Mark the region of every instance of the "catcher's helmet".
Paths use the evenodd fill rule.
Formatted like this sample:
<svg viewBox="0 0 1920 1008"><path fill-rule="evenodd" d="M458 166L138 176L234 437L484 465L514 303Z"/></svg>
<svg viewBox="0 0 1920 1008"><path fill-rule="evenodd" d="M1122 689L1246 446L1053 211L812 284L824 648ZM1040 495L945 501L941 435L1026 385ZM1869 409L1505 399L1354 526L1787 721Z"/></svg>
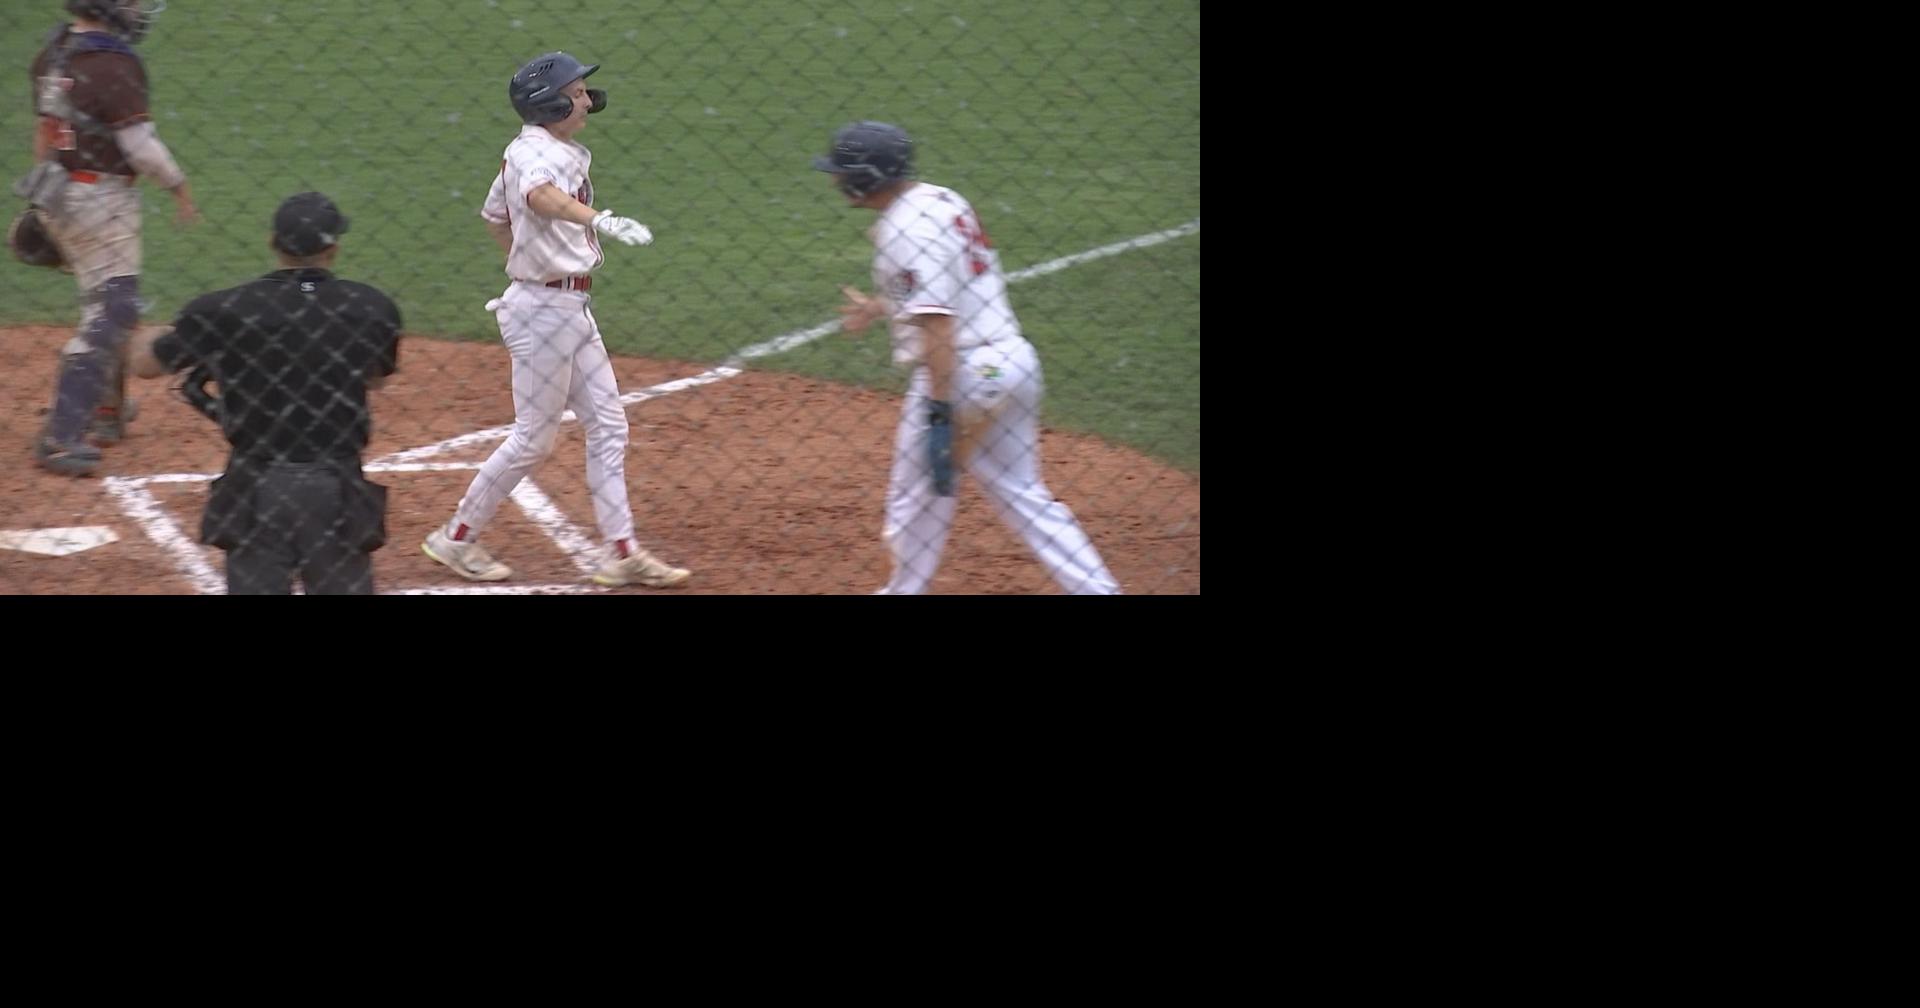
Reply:
<svg viewBox="0 0 1920 1008"><path fill-rule="evenodd" d="M912 140L899 127L882 122L863 120L844 127L835 134L829 152L814 159L813 166L818 171L842 174L841 189L851 196L864 196L890 181L914 177Z"/></svg>
<svg viewBox="0 0 1920 1008"><path fill-rule="evenodd" d="M115 34L130 44L137 44L148 34L157 15L166 9L165 0L65 0L65 9L73 15L101 22L113 29Z"/></svg>
<svg viewBox="0 0 1920 1008"><path fill-rule="evenodd" d="M537 125L564 120L572 111L572 99L563 92L567 86L592 74L599 69L599 64L583 65L575 58L561 50L538 56L523 65L512 77L509 84L509 98L524 123ZM605 107L603 98L594 104Z"/></svg>
<svg viewBox="0 0 1920 1008"><path fill-rule="evenodd" d="M14 219L8 229L6 241L16 258L27 265L60 268L65 265L63 254L46 230L43 221L36 210L29 208Z"/></svg>

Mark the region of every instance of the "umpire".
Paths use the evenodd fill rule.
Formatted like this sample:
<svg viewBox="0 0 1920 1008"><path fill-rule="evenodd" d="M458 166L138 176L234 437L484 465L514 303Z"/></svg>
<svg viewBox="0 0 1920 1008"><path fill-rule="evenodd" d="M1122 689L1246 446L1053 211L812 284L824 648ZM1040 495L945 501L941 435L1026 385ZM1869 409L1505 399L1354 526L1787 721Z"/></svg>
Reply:
<svg viewBox="0 0 1920 1008"><path fill-rule="evenodd" d="M379 387L397 368L400 316L395 302L371 286L336 278L331 271L349 221L326 196L310 191L287 198L274 214L270 242L281 268L244 285L199 296L184 307L172 327L141 333L131 346L130 365L144 379L186 370L189 402L209 379L218 384L219 398L195 404L219 422L232 450L224 474L212 482L199 541L226 550L228 594L288 594L297 571L308 594L373 594L371 552L385 543L386 487L365 480L360 461L371 431L366 389Z"/></svg>

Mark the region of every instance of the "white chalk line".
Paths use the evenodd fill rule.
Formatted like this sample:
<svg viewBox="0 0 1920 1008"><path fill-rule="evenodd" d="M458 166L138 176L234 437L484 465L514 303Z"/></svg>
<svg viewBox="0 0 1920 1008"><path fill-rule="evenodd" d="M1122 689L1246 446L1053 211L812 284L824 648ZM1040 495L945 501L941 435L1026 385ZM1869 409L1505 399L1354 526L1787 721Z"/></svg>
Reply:
<svg viewBox="0 0 1920 1008"><path fill-rule="evenodd" d="M522 480L510 493L510 498L519 505L528 518L548 536L562 552L571 557L576 567L584 574L592 574L598 568L597 555L600 548L569 521L562 510L528 478Z"/></svg>
<svg viewBox="0 0 1920 1008"><path fill-rule="evenodd" d="M201 594L224 594L225 579L208 560L212 547L201 547L165 510L148 488L152 484L202 482L214 479L214 474L161 474L144 477L108 477L104 484L131 520L180 565L189 581ZM842 329L839 320L834 320L784 334L743 348L709 371L623 394L621 401L625 407L743 374L741 364L800 348ZM587 574L596 569L595 544L567 519L563 511L528 477L509 495L534 523ZM420 460L474 445L504 439L513 429L508 424L389 454L364 465L366 472L394 473L476 470L480 463L424 463ZM1037 264L1008 274L1010 284L1058 272L1081 264L1178 239L1200 231L1199 219L1182 225ZM607 589L592 585L438 586L384 590L381 594L408 595L439 594L571 594L603 592ZM570 409L562 415L562 423L578 419Z"/></svg>
<svg viewBox="0 0 1920 1008"><path fill-rule="evenodd" d="M225 594L225 576L214 567L203 548L192 537L188 537L147 487L153 483L199 482L213 478L209 476L176 476L139 478L109 477L104 480L104 489L119 502L124 513L139 526L162 551L172 557L196 592L213 595Z"/></svg>
<svg viewBox="0 0 1920 1008"><path fill-rule="evenodd" d="M181 568L197 594L225 595L226 579L211 559L217 548L200 546L196 536L189 536L149 488L154 485L209 482L215 477L210 474L161 474L144 477L107 477L103 488L120 503L122 511ZM573 559L575 566L587 575L596 569L595 545L580 534L554 502L530 478L522 481L510 495L532 522ZM380 590L380 594L403 595L451 594L573 594L604 593L608 589L592 584L546 584L542 585L511 585L435 586ZM370 473L470 471L480 469L480 463L369 463L363 470Z"/></svg>

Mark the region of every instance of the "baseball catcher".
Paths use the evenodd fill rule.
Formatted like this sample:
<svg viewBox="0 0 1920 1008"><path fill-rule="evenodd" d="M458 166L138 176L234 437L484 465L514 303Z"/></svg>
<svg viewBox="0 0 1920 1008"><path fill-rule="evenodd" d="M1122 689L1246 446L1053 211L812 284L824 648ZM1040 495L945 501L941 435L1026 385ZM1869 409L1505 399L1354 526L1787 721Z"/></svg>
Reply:
<svg viewBox="0 0 1920 1008"><path fill-rule="evenodd" d="M101 447L123 439L132 412L125 396L126 346L146 305L141 293L142 180L171 194L178 224L190 225L200 217L186 175L158 134L149 102L148 71L135 48L150 32L163 0L62 0L70 19L50 31L28 69L34 96L33 166L13 190L35 208L36 221L51 239L74 277L81 314L72 337L66 341L47 419L33 450L40 467L61 475L86 476L102 465Z"/></svg>

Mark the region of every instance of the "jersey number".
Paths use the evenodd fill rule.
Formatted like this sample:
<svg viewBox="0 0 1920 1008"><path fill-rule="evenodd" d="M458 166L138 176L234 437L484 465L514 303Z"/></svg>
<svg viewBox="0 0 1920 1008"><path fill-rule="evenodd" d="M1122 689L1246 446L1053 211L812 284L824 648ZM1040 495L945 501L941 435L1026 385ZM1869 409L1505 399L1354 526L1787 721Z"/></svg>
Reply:
<svg viewBox="0 0 1920 1008"><path fill-rule="evenodd" d="M989 268L985 250L993 248L991 242L975 214L970 221L968 214L962 214L955 217L955 227L967 240L968 245L967 252L972 273L976 276L984 274Z"/></svg>

